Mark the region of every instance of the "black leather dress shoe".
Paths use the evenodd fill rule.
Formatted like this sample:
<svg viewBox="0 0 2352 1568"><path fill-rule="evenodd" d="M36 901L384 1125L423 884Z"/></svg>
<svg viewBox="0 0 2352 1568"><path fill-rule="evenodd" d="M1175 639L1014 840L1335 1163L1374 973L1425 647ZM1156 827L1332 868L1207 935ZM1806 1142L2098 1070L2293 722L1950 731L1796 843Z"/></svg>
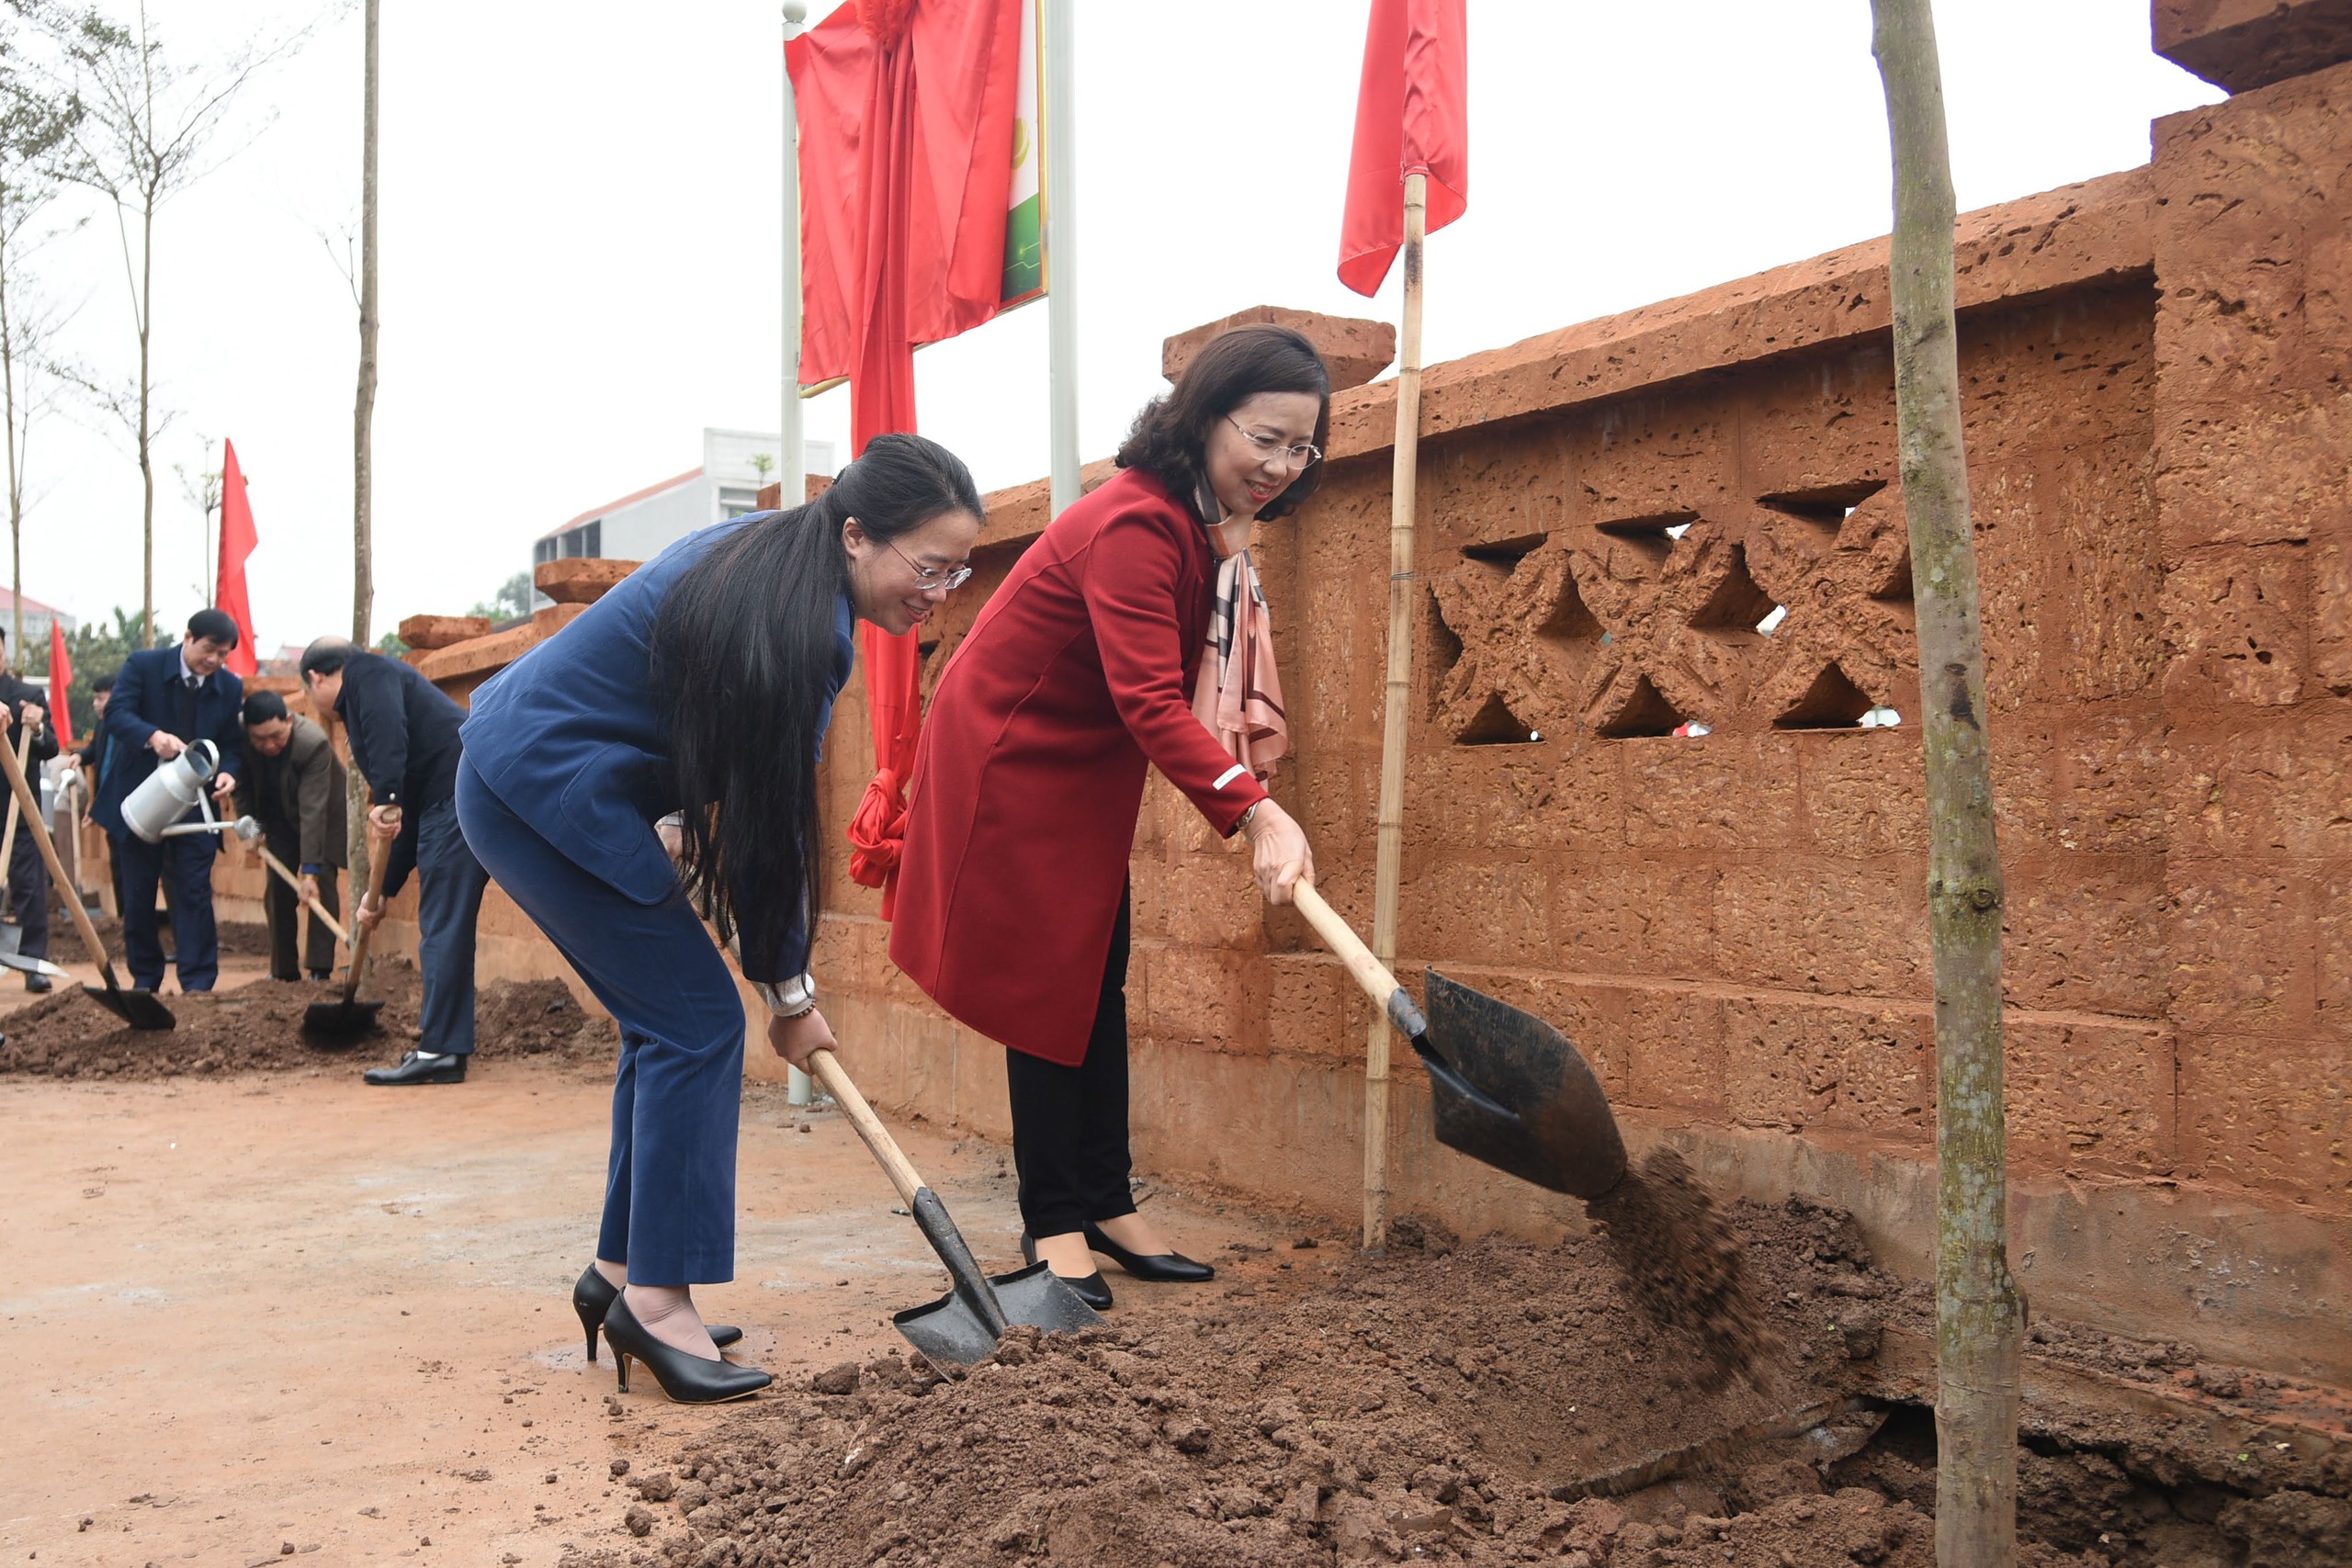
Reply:
<svg viewBox="0 0 2352 1568"><path fill-rule="evenodd" d="M1214 1279L1214 1268L1176 1253L1144 1255L1131 1253L1109 1238L1097 1225L1088 1221L1082 1230L1091 1249L1109 1257L1132 1278L1149 1281L1198 1283Z"/></svg>
<svg viewBox="0 0 2352 1568"><path fill-rule="evenodd" d="M592 1364L597 1361L597 1337L608 1309L620 1293L592 1263L576 1282L572 1295L572 1303L585 1334L586 1358ZM741 1340L742 1329L736 1325L707 1324L704 1325L715 1347L722 1349Z"/></svg>
<svg viewBox="0 0 2352 1568"><path fill-rule="evenodd" d="M441 1055L427 1061L419 1052L412 1051L404 1054L400 1063L393 1067L370 1069L362 1074L366 1084L380 1086L405 1086L461 1083L465 1080L468 1057L463 1055Z"/></svg>
<svg viewBox="0 0 2352 1568"><path fill-rule="evenodd" d="M1089 1306L1099 1311L1110 1309L1114 1304L1113 1293L1098 1269L1082 1279L1056 1273L1057 1277ZM1021 1247L1025 1261L1033 1265L1038 1261L1033 1236L1024 1231L1021 1237Z"/></svg>
<svg viewBox="0 0 2352 1568"><path fill-rule="evenodd" d="M43 994L51 992L53 988L53 983L50 977L43 975L28 973L26 976L26 991L35 994Z"/></svg>

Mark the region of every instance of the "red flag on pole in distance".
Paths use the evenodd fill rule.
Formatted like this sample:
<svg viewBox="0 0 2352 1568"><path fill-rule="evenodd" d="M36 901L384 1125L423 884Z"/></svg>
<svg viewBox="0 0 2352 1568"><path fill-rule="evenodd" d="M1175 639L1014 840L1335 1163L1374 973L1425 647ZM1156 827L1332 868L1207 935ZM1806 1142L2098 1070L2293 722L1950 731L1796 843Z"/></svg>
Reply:
<svg viewBox="0 0 2352 1568"><path fill-rule="evenodd" d="M245 562L258 543L243 479L232 443L224 441L224 466L221 482L221 518L216 606L229 615L238 626L239 641L224 660L227 668L241 677L251 678L257 671L255 638L245 575Z"/></svg>
<svg viewBox="0 0 2352 1568"><path fill-rule="evenodd" d="M1428 175L1426 231L1433 232L1463 215L1467 198L1467 78L1465 0L1373 0L1361 78L1337 275L1345 286L1364 296L1375 295L1404 240L1404 176L1417 171Z"/></svg>
<svg viewBox="0 0 2352 1568"><path fill-rule="evenodd" d="M69 694L72 680L72 670L61 617L53 617L51 623L49 686L51 722L61 750L72 749L75 744L73 733Z"/></svg>
<svg viewBox="0 0 2352 1568"><path fill-rule="evenodd" d="M1000 310L1023 0L852 0L786 46L800 143L804 316L801 374L804 385L850 378L853 455L878 434L917 430L912 350L986 322ZM891 637L870 626L860 629L876 771L849 828L852 879L884 890L883 918L891 918L905 812L905 792L921 733L921 657L915 632Z"/></svg>

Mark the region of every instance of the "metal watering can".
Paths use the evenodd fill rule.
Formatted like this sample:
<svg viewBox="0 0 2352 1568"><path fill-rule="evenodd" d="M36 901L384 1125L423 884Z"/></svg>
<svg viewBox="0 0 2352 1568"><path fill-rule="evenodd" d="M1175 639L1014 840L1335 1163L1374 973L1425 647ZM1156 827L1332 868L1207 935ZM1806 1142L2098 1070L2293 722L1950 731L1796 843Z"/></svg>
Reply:
<svg viewBox="0 0 2352 1568"><path fill-rule="evenodd" d="M260 836L259 825L249 816L225 822L213 816L208 786L219 769L219 750L213 742L200 739L187 746L176 758L161 765L123 801L121 810L127 827L145 842L159 843L164 837L193 833L232 831L248 842ZM200 820L183 821L191 807L200 811Z"/></svg>

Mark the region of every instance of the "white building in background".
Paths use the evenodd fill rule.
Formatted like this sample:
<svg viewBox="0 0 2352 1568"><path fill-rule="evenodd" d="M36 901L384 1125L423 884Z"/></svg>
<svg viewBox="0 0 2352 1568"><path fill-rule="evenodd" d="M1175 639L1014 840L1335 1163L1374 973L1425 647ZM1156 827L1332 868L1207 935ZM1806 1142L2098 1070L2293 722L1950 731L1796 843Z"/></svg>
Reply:
<svg viewBox="0 0 2352 1568"><path fill-rule="evenodd" d="M532 564L578 557L645 561L688 534L754 509L757 491L779 477L781 441L776 435L732 430L705 429L701 466L582 513L540 536L534 544ZM829 476L835 470L831 442L811 441L805 443L806 473ZM759 458L769 464L763 475Z"/></svg>
<svg viewBox="0 0 2352 1568"><path fill-rule="evenodd" d="M21 671L25 668L25 650L37 647L46 652L53 622L61 622L69 635L77 627L73 616L26 595L21 603L25 649L14 646L16 615L19 604L10 589L0 584L0 633L10 639L6 650L6 664Z"/></svg>

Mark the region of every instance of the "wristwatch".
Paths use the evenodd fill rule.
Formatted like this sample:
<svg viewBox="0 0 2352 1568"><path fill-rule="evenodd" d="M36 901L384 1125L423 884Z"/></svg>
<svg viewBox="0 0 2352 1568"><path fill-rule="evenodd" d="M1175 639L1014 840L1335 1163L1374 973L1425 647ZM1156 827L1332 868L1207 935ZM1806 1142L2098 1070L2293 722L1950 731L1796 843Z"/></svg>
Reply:
<svg viewBox="0 0 2352 1568"><path fill-rule="evenodd" d="M1264 802L1264 796L1254 802L1241 813L1236 820L1234 831L1238 832L1246 832L1258 809Z"/></svg>
<svg viewBox="0 0 2352 1568"><path fill-rule="evenodd" d="M779 1019L792 1019L803 1016L814 1010L816 1004L813 974L805 973L780 985L755 981L754 986L774 1016Z"/></svg>

